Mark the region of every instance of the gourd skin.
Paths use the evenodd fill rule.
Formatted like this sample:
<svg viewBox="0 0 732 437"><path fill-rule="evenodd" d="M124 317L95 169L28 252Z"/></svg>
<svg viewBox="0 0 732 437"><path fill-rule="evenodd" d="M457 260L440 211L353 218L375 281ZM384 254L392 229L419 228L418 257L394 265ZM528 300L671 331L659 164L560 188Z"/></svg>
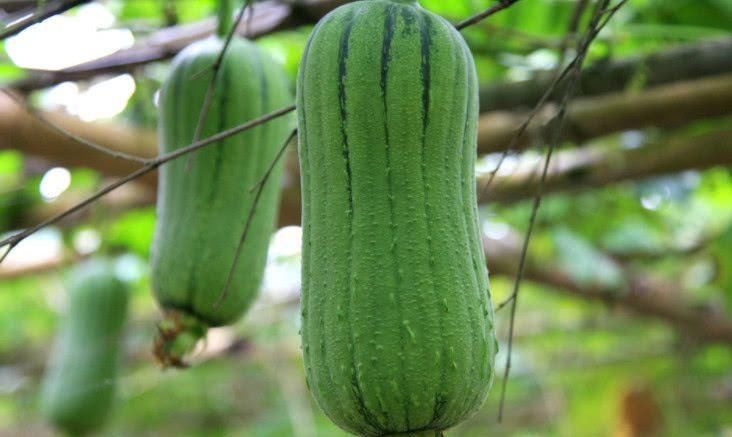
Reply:
<svg viewBox="0 0 732 437"><path fill-rule="evenodd" d="M258 202L251 227L226 297L218 302L235 255L236 248L254 198L250 190L264 174L293 127L294 118L285 116L223 140L160 167L156 228L152 251L152 277L154 293L162 308L177 310L198 320L204 327L225 325L236 321L248 308L256 296L263 274L269 242L278 208L282 165L276 165ZM233 38L221 65L212 101L199 138L205 138L291 104L292 95L283 69L252 43L239 38ZM218 38L212 37L188 46L174 59L172 70L161 91L159 132L161 152L167 153L192 143L212 72L211 68L224 43Z"/></svg>
<svg viewBox="0 0 732 437"><path fill-rule="evenodd" d="M69 283L68 310L53 348L42 388L41 409L45 417L58 428L70 434L79 435L98 429L106 419L113 405L121 346L121 338L128 305L128 290L125 284L116 278L110 265L100 261L95 261L80 266L75 270Z"/></svg>
<svg viewBox="0 0 732 437"><path fill-rule="evenodd" d="M301 60L297 91L300 157L303 197L302 341L308 385L319 405L336 424L353 433L372 436L406 433L435 434L464 420L482 405L492 384L496 344L483 248L479 236L474 167L476 151L478 106L477 79L472 57L462 37L448 22L411 1L366 0L342 6L324 18L314 29Z"/></svg>

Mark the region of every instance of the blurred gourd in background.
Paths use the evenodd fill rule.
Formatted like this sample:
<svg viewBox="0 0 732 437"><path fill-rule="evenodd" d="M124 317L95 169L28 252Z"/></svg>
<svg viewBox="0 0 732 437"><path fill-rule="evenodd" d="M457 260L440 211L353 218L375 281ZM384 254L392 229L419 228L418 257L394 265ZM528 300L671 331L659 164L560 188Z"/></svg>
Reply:
<svg viewBox="0 0 732 437"><path fill-rule="evenodd" d="M58 429L72 435L82 435L102 427L113 407L121 348L121 340L127 312L129 288L115 276L113 266L107 260L92 260L80 265L73 271L68 286L68 311L61 323L58 335L52 351L43 384L41 406L43 415Z"/></svg>

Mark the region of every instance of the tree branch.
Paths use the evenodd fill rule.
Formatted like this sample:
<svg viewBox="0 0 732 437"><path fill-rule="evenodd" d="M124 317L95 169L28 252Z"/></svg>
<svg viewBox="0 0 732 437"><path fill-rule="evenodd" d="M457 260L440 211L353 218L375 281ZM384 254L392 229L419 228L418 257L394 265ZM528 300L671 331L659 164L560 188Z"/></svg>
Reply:
<svg viewBox="0 0 732 437"><path fill-rule="evenodd" d="M682 295L677 283L655 279L646 274L630 274L624 288L616 289L597 284L580 284L558 266L546 261L529 256L525 268L524 275L527 280L548 286L560 292L588 300L597 301L630 310L640 315L659 319L676 327L680 332L693 335L704 341L721 343L732 345L732 320L717 312L697 308L688 302L683 302ZM484 236L483 239L487 262L492 275L515 275L520 251L520 239L514 233L502 239L494 239Z"/></svg>
<svg viewBox="0 0 732 437"><path fill-rule="evenodd" d="M84 80L103 74L114 74L129 73L143 65L171 58L192 42L214 34L217 23L215 17L198 22L165 28L154 33L140 43L131 48L119 51L101 58L59 71L32 71L28 77L15 82L9 86L26 93L33 90L47 87L66 81ZM302 2L297 5L271 0L254 4L251 20L239 24L235 31L242 36L246 32L249 37L254 38L280 31L294 28L306 24L312 24L337 6L348 2L348 0L323 0ZM251 22L251 29L247 30L248 22Z"/></svg>
<svg viewBox="0 0 732 437"><path fill-rule="evenodd" d="M650 87L732 72L732 38L727 37L678 46L647 55L614 60L596 62L585 69L577 91L578 96L593 96L621 92L638 86ZM481 88L480 97L482 111L530 108L534 106L552 81L554 76L554 70L538 72L534 78L522 81L497 84Z"/></svg>
<svg viewBox="0 0 732 437"><path fill-rule="evenodd" d="M692 121L713 117L732 114L732 73L690 81L676 83L657 87L638 93L621 93L603 96L577 99L568 106L567 110L564 133L560 140L579 143L616 132L651 127L675 127ZM480 153L490 153L504 151L512 141L517 129L526 120L526 115L518 112L497 111L483 114L480 119L478 140ZM552 105L547 105L516 142L516 149L524 148L533 142L547 142L543 132L545 126L553 117L556 110Z"/></svg>
<svg viewBox="0 0 732 437"><path fill-rule="evenodd" d="M16 95L12 90L5 88L0 88L1 92L15 102L19 106L23 108L32 116L36 118L48 128L52 129L64 136L68 137L73 141L84 145L97 151L111 156L115 158L128 160L139 164L145 162L145 158L135 156L122 152L110 149L90 141L71 132L58 125L47 117L41 112L37 110L30 105L21 97Z"/></svg>
<svg viewBox="0 0 732 437"><path fill-rule="evenodd" d="M608 96L579 99L569 105L567 112L567 125L565 139L583 141L620 131L656 126L677 127L704 118L732 114L732 74L654 88L637 94ZM55 133L17 107L11 99L0 95L0 149L14 148L27 154L42 157L57 164L72 167L92 167L109 176L123 176L135 170L138 166L87 149L84 145ZM157 155L155 132L101 123L86 123L61 112L38 112L43 116L71 133L116 151L148 158ZM481 116L479 126L479 149L482 154L505 150L524 117L521 113L493 112ZM548 121L553 111L547 109L529 129L522 142L539 135L540 125ZM142 180L154 187L157 178L151 177Z"/></svg>
<svg viewBox="0 0 732 437"><path fill-rule="evenodd" d="M0 41L17 34L34 24L38 23L48 18L66 11L79 5L90 2L92 0L57 0L46 4L39 12L34 14L27 18L13 24L0 31Z"/></svg>
<svg viewBox="0 0 732 437"><path fill-rule="evenodd" d="M130 173L139 167L138 163L124 160L90 149L84 144L52 128L37 118L29 114L12 99L4 94L0 94L0 149L16 149L28 155L38 156L58 165L73 167L92 167L109 176L121 176ZM38 111L39 115L72 134L117 152L149 158L155 157L157 140L155 132L137 129L127 126L109 123L87 123L60 111L56 112ZM153 185L156 179L152 177L142 180L148 184Z"/></svg>
<svg viewBox="0 0 732 437"><path fill-rule="evenodd" d="M0 256L0 264L16 246L26 238L45 227L52 225L82 210L109 193L130 182L138 179L152 172L162 165L168 162L234 135L282 116L295 110L295 105L293 104L249 121L235 127L225 130L189 145L146 161L145 165L122 178L100 189L94 194L68 209L36 225L1 240L0 247L6 248L5 252Z"/></svg>
<svg viewBox="0 0 732 437"><path fill-rule="evenodd" d="M498 0L493 6L485 10L480 13L468 18L461 22L456 24L455 27L459 30L463 29L476 24L496 13L508 8L520 0Z"/></svg>
<svg viewBox="0 0 732 437"><path fill-rule="evenodd" d="M55 258L45 259L22 265L13 265L9 263L4 263L0 268L0 279L5 280L9 280L19 278L25 276L46 273L61 268L76 260L60 256Z"/></svg>
<svg viewBox="0 0 732 437"><path fill-rule="evenodd" d="M630 149L617 147L598 146L561 152L558 156L553 167L548 174L545 186L546 192L556 192L585 189L604 186L626 180L635 180L690 170L702 170L717 166L732 165L732 128L687 137L675 138ZM478 202L513 202L533 196L536 189L536 184L533 169L520 169L509 176L499 176L495 178L490 190L482 195ZM479 184L487 175L479 176Z"/></svg>
<svg viewBox="0 0 732 437"><path fill-rule="evenodd" d="M599 187L625 180L634 180L693 169L700 170L719 165L732 165L732 130L725 130L670 139L647 144L635 149L610 148L597 146L561 152L549 172L546 185L546 193ZM93 151L43 126L12 103L4 104L0 99L0 148L16 148L27 154L40 156L55 164L71 167L93 167L107 176L123 176L135 170L135 164ZM106 142L106 146L148 157L155 156L155 133L95 123L84 123L70 116L59 113L45 114L69 130L92 140ZM481 202L515 202L532 196L536 188L532 169L520 169L509 176L496 176L490 189L480 198ZM285 160L285 172L279 224L283 226L300 223L300 193L298 165L294 147ZM60 212L53 202L40 210L34 209L20 217L15 227L23 227L33 222L29 217L46 218L50 212ZM156 180L153 174L139 180L150 188L155 188ZM480 187L484 182L484 174L479 181Z"/></svg>

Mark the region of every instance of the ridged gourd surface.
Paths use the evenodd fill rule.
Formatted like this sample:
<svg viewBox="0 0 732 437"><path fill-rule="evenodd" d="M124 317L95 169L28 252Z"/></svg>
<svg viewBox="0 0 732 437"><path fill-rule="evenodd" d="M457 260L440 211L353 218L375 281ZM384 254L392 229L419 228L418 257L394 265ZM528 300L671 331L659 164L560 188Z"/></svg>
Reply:
<svg viewBox="0 0 732 437"><path fill-rule="evenodd" d="M396 433L441 431L460 422L482 406L492 382L496 344L484 256L479 234L475 185L475 168L478 103L476 73L471 54L460 34L446 20L421 8L416 2L372 0L347 4L328 15L315 27L301 60L297 100L303 203L302 340L308 386L322 409L338 426L360 435L387 435Z"/></svg>
<svg viewBox="0 0 732 437"><path fill-rule="evenodd" d="M44 416L58 428L69 434L82 434L99 428L108 416L113 405L119 361L122 347L121 338L127 310L128 292L126 285L115 277L112 267L106 263L97 261L80 266L74 271L68 287L68 309L52 351L42 389L41 406Z"/></svg>
<svg viewBox="0 0 732 437"><path fill-rule="evenodd" d="M239 318L256 296L262 278L269 242L278 208L282 169L281 163L273 171L261 196L226 298L217 305L236 252L236 248L254 198L250 190L262 177L294 126L293 116L285 116L228 138L164 165L160 168L156 229L152 252L153 289L162 307L184 310L212 326L228 324ZM236 37L229 47L220 68L214 92L199 138L205 138L256 118L292 103L293 98L283 68L251 42ZM211 67L222 49L222 40L213 37L190 45L174 59L171 72L162 89L160 103L160 127L161 151L166 153L191 144L213 71Z"/></svg>

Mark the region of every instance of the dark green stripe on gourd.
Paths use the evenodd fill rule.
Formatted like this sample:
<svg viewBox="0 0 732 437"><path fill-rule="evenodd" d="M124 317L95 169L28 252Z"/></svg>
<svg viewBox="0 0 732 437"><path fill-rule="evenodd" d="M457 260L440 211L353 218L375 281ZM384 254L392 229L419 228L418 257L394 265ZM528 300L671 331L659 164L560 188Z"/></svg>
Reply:
<svg viewBox="0 0 732 437"><path fill-rule="evenodd" d="M269 241L277 214L282 171L281 163L273 171L256 206L256 211L226 298L219 301L254 195L250 190L264 174L294 126L294 118L285 116L223 140L165 165L160 169L156 229L152 252L152 279L155 296L167 313L167 320L162 322L157 354L164 364L176 364L208 327L228 324L237 320L254 300L262 278ZM292 103L291 92L283 68L252 43L235 37L229 47L220 68L212 100L199 137L204 138L241 124ZM170 74L163 86L160 99L160 152L167 153L192 143L212 73L211 67L222 49L222 39L213 37L190 45L174 59Z"/></svg>
<svg viewBox="0 0 732 437"><path fill-rule="evenodd" d="M342 6L324 18L313 31L301 61L297 97L303 201L302 338L308 384L316 400L330 418L346 430L366 436L441 431L463 420L482 405L492 382L496 348L487 275L478 228L474 170L478 114L477 80L472 57L462 37L447 21L423 9L414 1L365 0Z"/></svg>
<svg viewBox="0 0 732 437"><path fill-rule="evenodd" d="M74 271L68 286L68 309L52 351L42 388L41 407L44 416L60 430L72 435L81 435L99 428L108 416L113 405L121 347L121 337L126 316L128 297L127 287L115 277L112 267L107 262L95 261L80 266Z"/></svg>

